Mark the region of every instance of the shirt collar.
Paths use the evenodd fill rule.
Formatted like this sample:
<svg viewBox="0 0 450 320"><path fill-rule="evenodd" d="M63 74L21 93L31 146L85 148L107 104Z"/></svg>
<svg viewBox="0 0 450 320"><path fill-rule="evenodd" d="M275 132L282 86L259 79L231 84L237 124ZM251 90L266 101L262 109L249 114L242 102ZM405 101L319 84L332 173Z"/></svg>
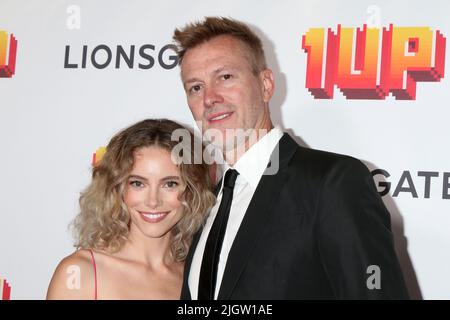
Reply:
<svg viewBox="0 0 450 320"><path fill-rule="evenodd" d="M277 126L272 129L246 151L235 164L233 168L237 170L242 178L247 181L255 190L269 162L271 155L277 144L283 135L283 131ZM227 163L223 168L225 173L230 167Z"/></svg>

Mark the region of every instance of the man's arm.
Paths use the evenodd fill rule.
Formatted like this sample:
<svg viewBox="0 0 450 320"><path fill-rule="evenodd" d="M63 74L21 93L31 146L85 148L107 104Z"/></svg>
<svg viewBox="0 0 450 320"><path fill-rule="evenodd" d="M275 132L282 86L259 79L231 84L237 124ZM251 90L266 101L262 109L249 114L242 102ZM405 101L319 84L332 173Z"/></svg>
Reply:
<svg viewBox="0 0 450 320"><path fill-rule="evenodd" d="M376 189L372 176L366 167L360 161L347 157L339 160L326 176L323 182L317 208L317 217L318 245L322 262L327 273L331 285L337 299L408 299L408 295L399 263L395 252L390 223L390 215Z"/></svg>

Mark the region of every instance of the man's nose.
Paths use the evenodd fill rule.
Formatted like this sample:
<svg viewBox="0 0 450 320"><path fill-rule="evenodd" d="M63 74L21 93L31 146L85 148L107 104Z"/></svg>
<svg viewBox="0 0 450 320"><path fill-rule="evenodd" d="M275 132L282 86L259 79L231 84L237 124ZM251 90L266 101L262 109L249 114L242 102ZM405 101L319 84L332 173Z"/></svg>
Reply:
<svg viewBox="0 0 450 320"><path fill-rule="evenodd" d="M220 94L214 86L208 86L210 87L205 87L204 92L204 105L209 108L214 106L217 103L223 103L223 98L221 94Z"/></svg>

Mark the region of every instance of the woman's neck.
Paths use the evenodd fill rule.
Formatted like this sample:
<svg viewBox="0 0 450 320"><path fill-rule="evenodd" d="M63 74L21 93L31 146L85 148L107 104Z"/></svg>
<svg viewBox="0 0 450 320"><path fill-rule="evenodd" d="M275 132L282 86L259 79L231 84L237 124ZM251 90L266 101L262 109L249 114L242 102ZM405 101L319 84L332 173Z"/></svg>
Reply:
<svg viewBox="0 0 450 320"><path fill-rule="evenodd" d="M141 263L151 268L160 269L163 267L170 267L175 261L171 251L171 244L173 240L173 236L170 231L165 235L159 238L152 238L145 235L131 224L128 238L124 245L118 253L120 257Z"/></svg>

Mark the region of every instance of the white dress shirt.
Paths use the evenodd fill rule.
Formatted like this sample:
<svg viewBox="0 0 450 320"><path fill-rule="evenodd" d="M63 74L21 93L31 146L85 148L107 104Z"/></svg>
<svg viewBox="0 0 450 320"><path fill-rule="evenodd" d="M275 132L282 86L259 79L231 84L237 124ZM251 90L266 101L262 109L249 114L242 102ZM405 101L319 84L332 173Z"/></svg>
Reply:
<svg viewBox="0 0 450 320"><path fill-rule="evenodd" d="M233 193L233 198L226 230L221 250L217 273L217 280L215 288L215 299L217 299L229 253L239 228L252 198L262 176L269 162L272 153L283 134L282 130L278 126L271 130L247 150L235 164L233 168L237 170L239 174L236 181ZM222 196L223 178L221 189L217 197L217 201L211 210L202 232L193 257L188 280L189 287L192 299L198 299L198 286L203 254L208 236L221 202ZM225 163L222 177L230 167Z"/></svg>

